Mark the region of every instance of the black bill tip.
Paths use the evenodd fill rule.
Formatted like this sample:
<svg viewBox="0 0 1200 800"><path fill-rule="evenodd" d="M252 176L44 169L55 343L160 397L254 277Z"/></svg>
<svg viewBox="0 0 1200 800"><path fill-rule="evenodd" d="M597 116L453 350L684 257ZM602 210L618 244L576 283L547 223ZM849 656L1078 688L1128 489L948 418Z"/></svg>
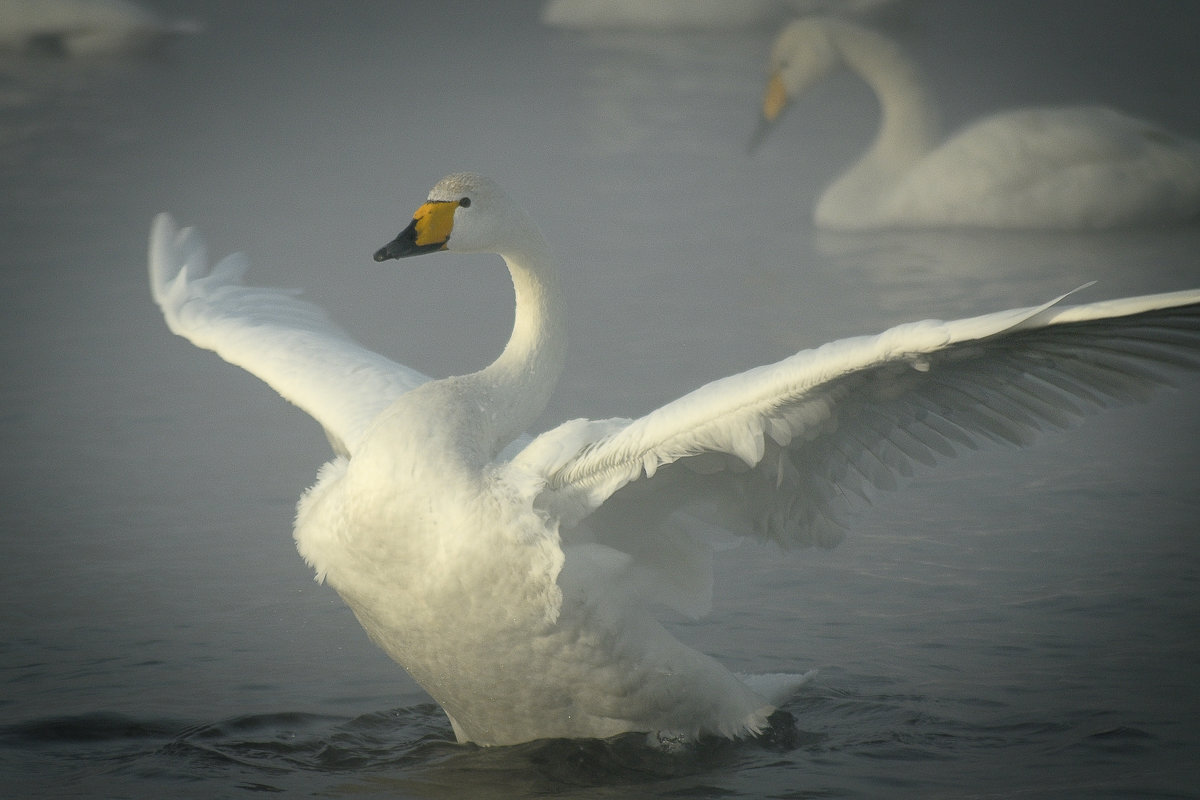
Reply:
<svg viewBox="0 0 1200 800"><path fill-rule="evenodd" d="M417 221L415 220L392 240L373 254L374 262L381 262L393 259L399 259L422 254L439 251L445 248L445 241L422 244L417 243L418 234L417 227Z"/></svg>
<svg viewBox="0 0 1200 800"><path fill-rule="evenodd" d="M758 124L753 132L747 145L747 153L753 155L758 149L765 139L768 133L773 126L773 121L769 120L764 117L760 117Z"/></svg>

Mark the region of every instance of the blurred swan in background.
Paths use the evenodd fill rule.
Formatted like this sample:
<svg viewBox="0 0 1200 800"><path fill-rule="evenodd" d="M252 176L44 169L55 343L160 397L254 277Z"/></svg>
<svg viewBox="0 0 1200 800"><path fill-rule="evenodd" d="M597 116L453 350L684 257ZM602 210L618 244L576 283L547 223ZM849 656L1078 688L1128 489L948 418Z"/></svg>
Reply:
<svg viewBox="0 0 1200 800"><path fill-rule="evenodd" d="M698 30L721 31L775 24L789 17L806 14L822 13L856 15L867 15L892 4L897 0L550 0L542 7L542 23L551 27L576 30Z"/></svg>
<svg viewBox="0 0 1200 800"><path fill-rule="evenodd" d="M532 439L522 433L541 414L566 362L565 315L557 264L534 222L492 180L463 172L440 180L403 231L375 254L376 262L440 251L500 254L512 278L516 300L512 335L497 360L477 373L434 380L366 349L294 292L243 286L246 260L235 254L210 269L198 235L161 215L154 224L149 251L151 290L172 331L257 375L320 422L338 454L299 503L295 532L298 551L350 606L369 635L443 706L460 741L504 745L545 737L603 737L636 730L673 738L754 733L808 675L738 675L673 637L648 611L662 606L695 617L710 610L714 537L747 536L788 546L834 545L843 533L838 516L872 488L894 488L897 476L988 440L1025 444L1042 428L1064 427L1090 410L1146 394L1166 367L1200 365L1200 290L1070 306L1056 302L949 322L929 320L832 343L706 385L638 419L571 420Z"/></svg>
<svg viewBox="0 0 1200 800"><path fill-rule="evenodd" d="M187 21L169 21L141 6L127 0L0 0L0 45L8 49L76 56L109 55L153 49L172 37L200 32L200 25Z"/></svg>
<svg viewBox="0 0 1200 800"><path fill-rule="evenodd" d="M923 85L916 66L895 42L846 20L817 17L790 23L775 40L770 58L770 76L755 145L791 100L841 64L856 73L876 92L882 115L879 132L865 155L823 192L813 217L818 226L839 229L938 226L1083 230L1183 222L1200 219L1200 143L1177 136L1157 125L1099 106L1021 109L989 116L942 141L934 102Z"/></svg>

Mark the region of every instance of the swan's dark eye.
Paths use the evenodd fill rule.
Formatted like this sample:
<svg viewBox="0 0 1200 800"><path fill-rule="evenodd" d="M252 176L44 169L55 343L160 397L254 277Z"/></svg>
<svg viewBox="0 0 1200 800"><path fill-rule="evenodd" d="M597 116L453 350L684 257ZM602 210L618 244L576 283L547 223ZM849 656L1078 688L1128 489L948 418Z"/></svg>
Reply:
<svg viewBox="0 0 1200 800"><path fill-rule="evenodd" d="M465 208L470 207L471 203L471 199L468 197L462 197L459 202L459 206Z"/></svg>

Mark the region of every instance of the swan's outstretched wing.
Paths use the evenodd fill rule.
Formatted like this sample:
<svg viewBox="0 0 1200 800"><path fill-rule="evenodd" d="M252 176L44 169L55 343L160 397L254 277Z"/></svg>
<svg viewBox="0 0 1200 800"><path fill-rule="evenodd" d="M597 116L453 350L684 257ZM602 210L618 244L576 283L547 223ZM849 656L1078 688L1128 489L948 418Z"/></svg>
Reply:
<svg viewBox="0 0 1200 800"><path fill-rule="evenodd" d="M639 419L569 422L533 441L512 464L540 475L539 505L562 520L565 531L582 522L595 538L610 507L629 509L643 518L636 537L678 526L679 508L709 515L724 528L792 544L834 544L842 535L838 515L846 501L872 488L889 488L917 462L929 464L987 440L1024 444L1040 429L1064 427L1090 410L1144 395L1152 385L1166 382L1164 366L1200 366L1200 294L1199 290L1064 307L1059 302L950 322L926 321L898 326L879 335L842 340L707 385ZM645 546L632 538L612 545L629 553Z"/></svg>
<svg viewBox="0 0 1200 800"><path fill-rule="evenodd" d="M249 263L240 253L224 258L209 271L203 242L191 228L179 230L169 215L161 214L154 221L149 248L150 282L154 299L161 308L170 330L261 378L285 398L303 409L321 424L335 450L350 455L371 421L397 396L429 380L426 376L364 348L333 323L319 307L297 298L297 291L244 286L241 281Z"/></svg>

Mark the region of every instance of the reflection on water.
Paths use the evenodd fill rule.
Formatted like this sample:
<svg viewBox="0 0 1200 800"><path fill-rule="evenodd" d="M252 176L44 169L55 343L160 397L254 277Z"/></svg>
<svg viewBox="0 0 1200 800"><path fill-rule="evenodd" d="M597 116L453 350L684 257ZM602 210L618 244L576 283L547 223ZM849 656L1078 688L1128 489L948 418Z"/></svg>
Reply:
<svg viewBox="0 0 1200 800"><path fill-rule="evenodd" d="M863 145L874 110L870 96L835 81L752 159L744 151L758 103L767 34L625 42L541 30L531 1L500 22L464 3L398 21L393 2L361 2L331 17L325 3L162 2L164 14L205 19L209 30L156 59L101 63L7 62L0 74L0 360L0 558L6 566L0 626L0 795L217 797L259 791L390 796L773 796L1185 796L1195 788L1200 563L1193 544L1200 470L1194 376L1147 405L1112 412L1030 450L977 453L926 475L861 515L839 549L788 556L747 547L724 554L713 617L672 629L740 672L821 670L790 706L795 739L661 752L630 736L611 743L550 742L493 751L453 746L444 716L365 636L337 597L314 582L289 540L293 504L329 453L319 429L251 378L167 333L145 287L145 238L156 211L202 227L214 255L246 249L254 283L300 287L368 345L432 375L459 373L490 361L511 323L509 286L487 260L459 259L383 270L369 256L438 176L463 167L494 173L531 210L568 266L573 359L545 420L640 413L703 382L827 340L928 316L945 318L1043 301L1095 279L1087 300L1200 284L1196 228L1098 235L948 234L818 235L808 222L814 197ZM951 117L973 118L993 107L1099 96L1196 136L1200 120L1180 77L1196 54L1171 51L1174 25L1122 4L921 4L903 34L930 60ZM1061 68L1085 51L1108 71L1035 84L1029 97L1012 97L1032 69ZM1027 21L1073 27L1076 16L1093 22L1064 43ZM1112 47L1126 29L1139 43Z"/></svg>
<svg viewBox="0 0 1200 800"><path fill-rule="evenodd" d="M895 231L867 234L816 231L813 239L820 253L839 268L876 285L881 304L898 312L936 305L950 316L975 307L1005 308L1026 305L1039 298L1050 298L1095 282L1095 286L1080 295L1080 301L1169 290L1194 284L1200 277L1200 226L1183 226L1149 231L1143 230L1086 234L943 230L927 231Z"/></svg>

